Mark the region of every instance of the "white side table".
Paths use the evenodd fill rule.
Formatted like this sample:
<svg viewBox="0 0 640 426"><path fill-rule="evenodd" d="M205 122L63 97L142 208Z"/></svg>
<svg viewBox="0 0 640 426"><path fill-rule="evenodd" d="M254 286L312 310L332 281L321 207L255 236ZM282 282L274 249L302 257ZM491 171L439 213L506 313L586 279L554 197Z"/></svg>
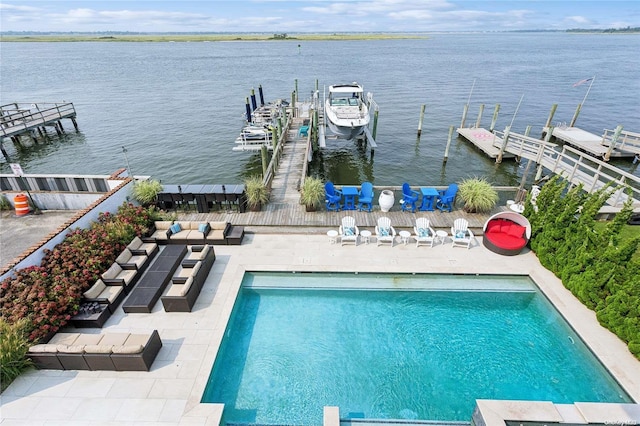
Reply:
<svg viewBox="0 0 640 426"><path fill-rule="evenodd" d="M329 239L330 244L335 244L337 243L337 239L338 233L336 230L330 230L326 232Z"/></svg>
<svg viewBox="0 0 640 426"><path fill-rule="evenodd" d="M509 205L509 208L513 211L518 213L521 214L524 212L524 208L525 208L523 204L516 203Z"/></svg>
<svg viewBox="0 0 640 426"><path fill-rule="evenodd" d="M363 241L365 244L369 244L371 235L372 235L370 231L366 230L362 230L360 233L360 237L361 236Z"/></svg>
<svg viewBox="0 0 640 426"><path fill-rule="evenodd" d="M407 245L411 236L411 234L409 231L401 230L403 231L399 231L399 237L400 235L402 242L405 244L403 245Z"/></svg>
<svg viewBox="0 0 640 426"><path fill-rule="evenodd" d="M436 234L436 242L438 242L438 241L442 244L444 244L448 236L448 234L447 232L442 230L439 230L435 232Z"/></svg>

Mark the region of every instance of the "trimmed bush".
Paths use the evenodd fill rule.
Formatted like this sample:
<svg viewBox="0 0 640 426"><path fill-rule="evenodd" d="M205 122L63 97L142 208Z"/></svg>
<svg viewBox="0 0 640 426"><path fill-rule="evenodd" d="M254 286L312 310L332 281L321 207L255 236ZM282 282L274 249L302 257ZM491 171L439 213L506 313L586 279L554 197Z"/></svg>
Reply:
<svg viewBox="0 0 640 426"><path fill-rule="evenodd" d="M633 257L640 246L640 237L622 239L620 235L632 213L631 197L614 219L603 227L595 227L595 217L613 191L620 189L609 186L590 194L583 191L581 186L573 187L556 176L543 186L536 200L536 209L528 197L524 213L532 225L531 247L543 265L561 279L563 283L581 302L594 311L600 323L627 343L632 354L640 360L640 263Z"/></svg>

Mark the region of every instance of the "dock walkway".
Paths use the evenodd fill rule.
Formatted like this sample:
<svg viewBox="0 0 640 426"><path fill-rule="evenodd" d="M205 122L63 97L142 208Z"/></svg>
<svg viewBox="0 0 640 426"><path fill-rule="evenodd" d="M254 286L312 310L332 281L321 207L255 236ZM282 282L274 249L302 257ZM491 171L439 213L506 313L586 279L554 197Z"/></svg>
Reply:
<svg viewBox="0 0 640 426"><path fill-rule="evenodd" d="M486 129L478 127L473 127L469 128L458 128L457 133L466 139L492 159L498 158L500 152L500 148L503 142L502 138ZM502 158L514 158L514 155L508 152L505 152Z"/></svg>
<svg viewBox="0 0 640 426"><path fill-rule="evenodd" d="M576 127L559 126L553 128L552 133L553 137L573 147L599 158L605 158L606 156L618 158L630 158L640 153L640 135L629 132L621 132L621 139L612 150L609 149L612 139L613 130L605 130L602 136L597 135ZM546 133L550 130L546 126L542 133Z"/></svg>

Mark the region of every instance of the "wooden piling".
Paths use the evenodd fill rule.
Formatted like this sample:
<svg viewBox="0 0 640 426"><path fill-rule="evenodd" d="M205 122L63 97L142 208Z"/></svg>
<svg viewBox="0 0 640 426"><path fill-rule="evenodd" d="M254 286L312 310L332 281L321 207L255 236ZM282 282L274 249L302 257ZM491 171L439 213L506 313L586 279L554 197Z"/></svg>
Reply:
<svg viewBox="0 0 640 426"><path fill-rule="evenodd" d="M252 87L250 96L251 98L251 104L254 111L257 109L257 104L255 92L254 87L253 89Z"/></svg>
<svg viewBox="0 0 640 426"><path fill-rule="evenodd" d="M558 104L553 104L550 111L548 118L544 127L545 128L549 128L551 125L553 118L554 114L555 114Z"/></svg>
<svg viewBox="0 0 640 426"><path fill-rule="evenodd" d="M75 117L71 117L70 120L71 120L74 127L77 133L79 130L77 123L75 119Z"/></svg>
<svg viewBox="0 0 640 426"><path fill-rule="evenodd" d="M293 91L291 93L291 105L294 107L293 110L294 117L298 117L299 116L298 107L296 101L296 93L297 92Z"/></svg>
<svg viewBox="0 0 640 426"><path fill-rule="evenodd" d="M534 180L536 182L540 180L542 176L543 167L542 164L541 157L544 151L544 150L541 149L538 157L538 161L537 162L538 166ZM552 136L553 130L553 126L552 126L548 128L548 132L545 136L544 141L545 143L549 142Z"/></svg>
<svg viewBox="0 0 640 426"><path fill-rule="evenodd" d="M500 163L502 162L503 154L507 144L509 136L509 134L511 126L507 126L505 129L503 137L502 144L500 150L496 159L496 163Z"/></svg>
<svg viewBox="0 0 640 426"><path fill-rule="evenodd" d="M469 104L465 104L463 111L463 113L460 128L464 128L465 123L469 107Z"/></svg>
<svg viewBox="0 0 640 426"><path fill-rule="evenodd" d="M295 99L297 103L298 100L298 81L299 80L295 79L295 92L296 97Z"/></svg>
<svg viewBox="0 0 640 426"><path fill-rule="evenodd" d="M424 104L422 104L419 119L419 121L417 134L418 138L420 138L422 129L423 121L426 105Z"/></svg>
<svg viewBox="0 0 640 426"><path fill-rule="evenodd" d="M580 112L582 104L580 102L577 106L576 110L572 119L569 125L569 127L574 127L576 121Z"/></svg>
<svg viewBox="0 0 640 426"><path fill-rule="evenodd" d="M378 112L377 108L374 112L374 119L372 132L372 136L374 140L376 139L377 127L379 110ZM373 150L373 145L372 147L372 152Z"/></svg>
<svg viewBox="0 0 640 426"><path fill-rule="evenodd" d="M525 136L529 136L531 131L532 126L530 125L528 125L525 130L524 134Z"/></svg>
<svg viewBox="0 0 640 426"><path fill-rule="evenodd" d="M443 163L446 163L448 159L450 145L451 143L454 130L454 126L450 126L449 128L449 132L446 146L444 156Z"/></svg>
<svg viewBox="0 0 640 426"><path fill-rule="evenodd" d="M493 115L489 130L489 131L493 133L497 121L498 115L500 108L500 104L496 104Z"/></svg>
<svg viewBox="0 0 640 426"><path fill-rule="evenodd" d="M623 129L623 125L618 125L615 130L613 135L608 149L604 157L605 162L606 161L610 161L611 154Z"/></svg>
<svg viewBox="0 0 640 426"><path fill-rule="evenodd" d="M267 145L262 145L261 150L262 175L263 177L266 175L268 166L268 150L266 146Z"/></svg>
<svg viewBox="0 0 640 426"><path fill-rule="evenodd" d="M479 108L479 111L475 126L475 128L480 128L481 124L481 120L483 113L485 104L481 104Z"/></svg>

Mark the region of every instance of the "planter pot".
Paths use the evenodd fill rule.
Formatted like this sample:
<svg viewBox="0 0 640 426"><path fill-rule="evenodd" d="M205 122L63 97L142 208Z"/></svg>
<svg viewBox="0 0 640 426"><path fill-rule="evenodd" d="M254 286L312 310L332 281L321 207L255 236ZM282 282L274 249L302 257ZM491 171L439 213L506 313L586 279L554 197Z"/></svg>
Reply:
<svg viewBox="0 0 640 426"><path fill-rule="evenodd" d="M317 211L317 207L314 205L306 205L305 208L306 212L313 212Z"/></svg>
<svg viewBox="0 0 640 426"><path fill-rule="evenodd" d="M389 212L393 205L395 200L393 191L389 190L383 190L380 195L379 198L378 202L380 206L382 212Z"/></svg>
<svg viewBox="0 0 640 426"><path fill-rule="evenodd" d="M257 203L259 204L249 204L248 206L250 211L256 212L261 211L261 203Z"/></svg>

